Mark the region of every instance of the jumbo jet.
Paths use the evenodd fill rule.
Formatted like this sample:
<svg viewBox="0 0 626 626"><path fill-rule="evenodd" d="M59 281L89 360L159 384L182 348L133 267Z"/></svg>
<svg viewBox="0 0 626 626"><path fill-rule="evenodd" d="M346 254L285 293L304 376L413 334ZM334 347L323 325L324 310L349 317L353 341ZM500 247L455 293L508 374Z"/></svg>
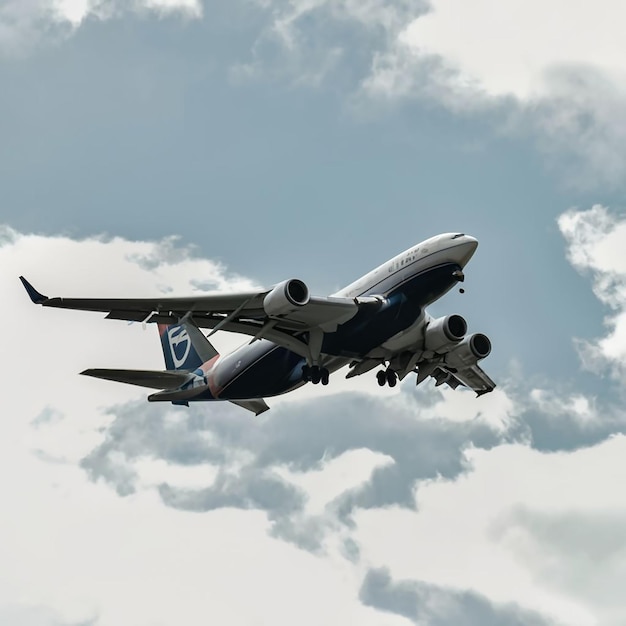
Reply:
<svg viewBox="0 0 626 626"><path fill-rule="evenodd" d="M229 401L257 414L269 410L264 398L287 393L308 383L328 385L330 374L348 365L347 379L379 368L375 376L379 385L393 387L411 373L416 373L418 385L431 376L437 385L467 386L479 396L492 391L496 385L477 363L491 353L491 340L482 333L467 334L466 319L456 314L433 318L425 308L465 279L463 270L478 246L476 238L460 233L446 233L427 239L388 261L329 297L312 296L305 282L289 278L268 290L229 294L204 294L187 297L160 297L136 299L84 298L50 298L37 291L24 277L20 278L32 301L43 306L102 312L110 319L157 324L167 370L87 369L83 375L159 390L147 398L150 402L168 401L179 406L198 401ZM220 330L246 334L253 339L227 355L220 355L207 338ZM200 329L212 329L207 337Z"/></svg>

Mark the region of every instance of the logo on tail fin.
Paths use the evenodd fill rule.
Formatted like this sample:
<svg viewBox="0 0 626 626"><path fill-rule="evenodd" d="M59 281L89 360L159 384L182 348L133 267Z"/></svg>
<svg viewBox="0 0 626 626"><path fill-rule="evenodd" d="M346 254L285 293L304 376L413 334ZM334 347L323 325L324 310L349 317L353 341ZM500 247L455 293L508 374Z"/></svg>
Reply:
<svg viewBox="0 0 626 626"><path fill-rule="evenodd" d="M191 350L191 342L188 334L186 330L183 326L172 326L167 329L167 334L170 350L175 368L180 368L185 362Z"/></svg>

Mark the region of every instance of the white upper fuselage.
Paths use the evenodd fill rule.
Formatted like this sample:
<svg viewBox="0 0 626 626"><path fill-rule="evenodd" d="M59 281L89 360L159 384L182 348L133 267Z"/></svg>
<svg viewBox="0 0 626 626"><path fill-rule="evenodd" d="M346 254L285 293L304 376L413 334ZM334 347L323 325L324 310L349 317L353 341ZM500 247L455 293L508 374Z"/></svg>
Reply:
<svg viewBox="0 0 626 626"><path fill-rule="evenodd" d="M357 297L371 290L384 279L391 277L397 278L395 285L403 283L412 276L445 262L452 262L464 267L473 255L477 247L478 243L476 239L470 236L459 233L446 233L435 236L415 245L379 266L333 295L343 297Z"/></svg>

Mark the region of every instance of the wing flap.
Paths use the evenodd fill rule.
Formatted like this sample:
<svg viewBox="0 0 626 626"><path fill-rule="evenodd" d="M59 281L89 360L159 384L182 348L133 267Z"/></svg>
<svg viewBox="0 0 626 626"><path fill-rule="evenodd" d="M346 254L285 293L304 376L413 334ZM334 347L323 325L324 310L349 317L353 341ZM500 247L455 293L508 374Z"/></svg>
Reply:
<svg viewBox="0 0 626 626"><path fill-rule="evenodd" d="M476 392L478 396L488 393L494 390L496 386L495 382L477 365L473 365L465 368L459 369L453 373L454 377L459 380L462 384Z"/></svg>
<svg viewBox="0 0 626 626"><path fill-rule="evenodd" d="M115 382L120 382L160 390L172 390L178 388L188 381L191 375L187 372L175 371L132 370L124 369L88 369L80 373L83 375Z"/></svg>
<svg viewBox="0 0 626 626"><path fill-rule="evenodd" d="M248 313L263 313L263 300L268 291L239 292L235 294L211 293L194 296L181 297L129 298L76 298L48 297L38 292L28 280L21 276L19 277L33 303L49 307L70 309L99 312L105 312L113 319L128 319L134 321L148 317L152 313L158 313L168 316L175 314L183 315L191 311L197 314L220 313L228 313L245 304L244 310Z"/></svg>
<svg viewBox="0 0 626 626"><path fill-rule="evenodd" d="M35 302L50 307L120 314L134 314L145 313L144 318L153 312L166 314L177 313L184 314L192 310L195 314L204 313L226 313L238 307L242 302L249 301L245 309L249 314L252 310L258 313L263 313L262 301L266 292L247 292L235 294L205 294L197 296L170 298L65 298L56 297Z"/></svg>

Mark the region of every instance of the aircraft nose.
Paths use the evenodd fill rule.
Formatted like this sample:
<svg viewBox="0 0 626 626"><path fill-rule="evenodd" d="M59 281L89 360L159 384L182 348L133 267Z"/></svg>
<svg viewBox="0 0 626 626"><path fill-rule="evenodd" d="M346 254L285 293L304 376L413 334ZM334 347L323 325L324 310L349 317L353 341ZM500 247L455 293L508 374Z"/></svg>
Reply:
<svg viewBox="0 0 626 626"><path fill-rule="evenodd" d="M475 251L478 245L478 240L472 236L466 235L465 238L465 243L467 244L468 248L470 248L474 251Z"/></svg>
<svg viewBox="0 0 626 626"><path fill-rule="evenodd" d="M460 259L459 260L461 265L465 266L469 261L478 247L478 240L470 235L465 235L459 243L458 246Z"/></svg>

